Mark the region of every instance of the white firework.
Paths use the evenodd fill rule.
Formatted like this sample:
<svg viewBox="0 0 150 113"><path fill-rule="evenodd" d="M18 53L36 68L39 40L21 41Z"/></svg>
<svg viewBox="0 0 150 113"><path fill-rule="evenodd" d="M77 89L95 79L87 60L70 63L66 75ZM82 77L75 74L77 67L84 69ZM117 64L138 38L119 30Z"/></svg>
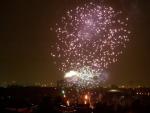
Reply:
<svg viewBox="0 0 150 113"><path fill-rule="evenodd" d="M53 56L59 69L60 70L64 72L71 70L77 71L79 75L78 77L83 79L80 79L79 84L83 84L82 85L94 83L95 80L100 81L95 83L100 83L103 79L99 79L105 70L107 70L110 64L114 63L118 61L118 57L121 53L122 55L122 49L126 47L126 43L130 40L128 36L130 33L127 22L128 22L128 18L124 16L122 12L120 11L116 11L111 7L104 6L102 5L98 5L91 2L92 3L86 4L82 6L78 6L74 9L67 11L65 15L61 18L61 21L56 24L56 29L53 30L56 32L57 37L57 41L56 42L52 47L51 55ZM94 77L98 79L93 79Z"/></svg>

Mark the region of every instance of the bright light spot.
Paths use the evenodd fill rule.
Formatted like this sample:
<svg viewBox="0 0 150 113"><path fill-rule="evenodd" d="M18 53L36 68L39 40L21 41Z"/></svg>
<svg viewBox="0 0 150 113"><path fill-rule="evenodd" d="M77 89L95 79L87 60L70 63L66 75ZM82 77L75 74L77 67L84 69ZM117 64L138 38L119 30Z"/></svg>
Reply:
<svg viewBox="0 0 150 113"><path fill-rule="evenodd" d="M109 90L109 92L118 92L120 91L116 89L113 89Z"/></svg>
<svg viewBox="0 0 150 113"><path fill-rule="evenodd" d="M74 77L72 76L77 76L79 74L75 71L70 71L66 73L64 77L67 78Z"/></svg>
<svg viewBox="0 0 150 113"><path fill-rule="evenodd" d="M86 101L88 99L88 95L85 95L84 99L85 97Z"/></svg>
<svg viewBox="0 0 150 113"><path fill-rule="evenodd" d="M68 99L66 103L67 103L67 106L70 106L70 101Z"/></svg>
<svg viewBox="0 0 150 113"><path fill-rule="evenodd" d="M84 101L84 104L87 104L87 101Z"/></svg>
<svg viewBox="0 0 150 113"><path fill-rule="evenodd" d="M62 94L65 94L65 92L66 91L62 90Z"/></svg>

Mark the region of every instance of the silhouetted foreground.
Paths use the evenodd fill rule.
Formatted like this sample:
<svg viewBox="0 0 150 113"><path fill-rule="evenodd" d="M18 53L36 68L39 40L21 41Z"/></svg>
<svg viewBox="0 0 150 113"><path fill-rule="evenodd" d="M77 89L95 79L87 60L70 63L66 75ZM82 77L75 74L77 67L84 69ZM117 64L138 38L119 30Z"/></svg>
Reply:
<svg viewBox="0 0 150 113"><path fill-rule="evenodd" d="M81 98L76 96L77 97L71 98L69 99L71 100L72 98L72 103L66 103L67 97L62 97L64 96L60 93L62 89L50 88L30 87L23 88L19 87L15 88L1 88L0 91L0 113L150 113L150 96L148 95L137 95L133 90L129 89L124 92L107 92L108 88L107 90L96 90L93 91L98 94L101 92L101 96L96 96L90 97L90 101L86 103L82 103ZM69 97L76 94L73 91L73 94L67 95ZM139 92L139 89L135 90ZM80 99L76 101L76 98ZM146 91L150 89L145 89ZM141 93L139 94L143 94L145 93ZM92 92L91 89L90 92Z"/></svg>

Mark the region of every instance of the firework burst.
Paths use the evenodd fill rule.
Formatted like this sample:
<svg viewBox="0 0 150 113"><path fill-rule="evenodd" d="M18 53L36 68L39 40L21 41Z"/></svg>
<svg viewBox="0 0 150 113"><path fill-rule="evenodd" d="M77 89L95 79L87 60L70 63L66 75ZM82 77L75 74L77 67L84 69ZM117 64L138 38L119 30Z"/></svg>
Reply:
<svg viewBox="0 0 150 113"><path fill-rule="evenodd" d="M83 86L87 86L89 84L98 84L103 81L105 77L102 77L104 71L108 69L109 65L118 61L118 57L121 53L122 55L122 51L126 46L126 44L129 40L128 36L130 33L127 22L128 22L128 18L124 17L122 12L120 11L115 11L112 7L108 7L101 5L97 5L93 3L88 3L90 4L85 4L82 6L78 6L74 9L67 11L64 16L60 19L60 22L56 23L56 29L52 30L56 32L57 38L57 42L53 45L52 46L51 56L53 56L60 71L65 72L65 73L71 70L73 70L75 77L73 75L72 79L68 79L72 82Z"/></svg>

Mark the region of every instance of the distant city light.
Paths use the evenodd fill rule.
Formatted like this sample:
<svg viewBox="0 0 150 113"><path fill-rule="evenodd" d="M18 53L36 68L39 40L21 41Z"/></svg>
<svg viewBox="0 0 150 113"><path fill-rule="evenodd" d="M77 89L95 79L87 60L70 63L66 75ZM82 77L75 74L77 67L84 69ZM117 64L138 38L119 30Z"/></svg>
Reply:
<svg viewBox="0 0 150 113"><path fill-rule="evenodd" d="M84 99L85 97L86 101L88 99L88 95L85 95Z"/></svg>
<svg viewBox="0 0 150 113"><path fill-rule="evenodd" d="M65 92L66 91L62 90L62 94L65 94Z"/></svg>
<svg viewBox="0 0 150 113"><path fill-rule="evenodd" d="M66 103L67 103L67 106L70 106L70 101L68 99Z"/></svg>
<svg viewBox="0 0 150 113"><path fill-rule="evenodd" d="M85 99L84 104L87 104L87 101Z"/></svg>

